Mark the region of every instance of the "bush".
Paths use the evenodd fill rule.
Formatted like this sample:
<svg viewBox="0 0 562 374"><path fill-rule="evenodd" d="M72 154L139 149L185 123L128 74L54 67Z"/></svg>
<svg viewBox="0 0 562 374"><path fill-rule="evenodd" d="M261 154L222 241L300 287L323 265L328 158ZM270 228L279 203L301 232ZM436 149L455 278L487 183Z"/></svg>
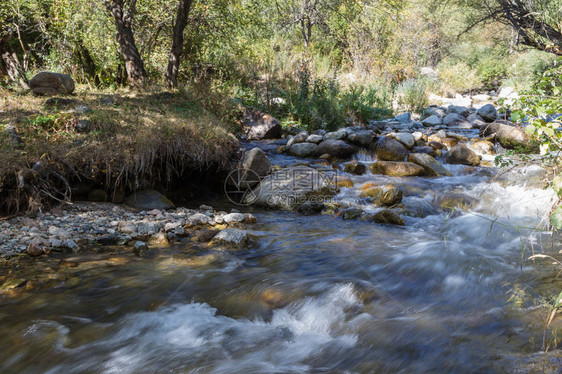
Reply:
<svg viewBox="0 0 562 374"><path fill-rule="evenodd" d="M439 90L442 95L449 97L453 97L456 93L470 91L474 90L483 85L475 70L471 69L466 63L461 62L451 65L446 62L439 67L438 74L440 81L440 86Z"/></svg>
<svg viewBox="0 0 562 374"><path fill-rule="evenodd" d="M397 86L395 92L398 98L398 103L401 108L407 111L422 112L420 111L429 104L427 92L431 82L425 78L418 78L406 81Z"/></svg>

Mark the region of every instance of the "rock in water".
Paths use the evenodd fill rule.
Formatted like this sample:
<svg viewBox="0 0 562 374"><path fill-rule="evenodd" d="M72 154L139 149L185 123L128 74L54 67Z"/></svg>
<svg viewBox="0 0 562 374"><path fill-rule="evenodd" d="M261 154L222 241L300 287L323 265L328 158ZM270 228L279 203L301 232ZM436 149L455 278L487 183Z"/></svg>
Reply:
<svg viewBox="0 0 562 374"><path fill-rule="evenodd" d="M280 138L282 134L282 129L281 125L278 120L270 115L257 111L251 114L245 121L244 127L246 128L246 134L249 139L257 140L266 139Z"/></svg>
<svg viewBox="0 0 562 374"><path fill-rule="evenodd" d="M429 127L440 126L442 123L442 118L436 115L432 115L427 118L423 120L422 119L422 123L425 127Z"/></svg>
<svg viewBox="0 0 562 374"><path fill-rule="evenodd" d="M415 153L408 156L408 161L416 164L422 166L425 170L426 174L430 176L451 176L451 173L440 164L435 158L428 154L424 153Z"/></svg>
<svg viewBox="0 0 562 374"><path fill-rule="evenodd" d="M476 166L480 164L481 157L471 150L465 145L463 143L459 143L452 147L447 153L445 157L445 162L451 164L460 164L467 165Z"/></svg>
<svg viewBox="0 0 562 374"><path fill-rule="evenodd" d="M495 121L498 117L498 114L496 108L491 104L487 104L478 109L477 114L481 117L487 122L491 122Z"/></svg>
<svg viewBox="0 0 562 374"><path fill-rule="evenodd" d="M157 209L162 210L171 209L175 207L173 203L166 197L160 193L154 190L148 190L136 192L130 195L124 200L124 204L140 210L148 210Z"/></svg>
<svg viewBox="0 0 562 374"><path fill-rule="evenodd" d="M250 246L253 242L252 238L246 231L239 229L232 228L228 228L221 231L211 240L210 245L220 245L238 249Z"/></svg>
<svg viewBox="0 0 562 374"><path fill-rule="evenodd" d="M481 129L481 134L486 137L488 136L495 135L495 139L506 149L514 149L523 152L534 152L538 151L538 146L532 141L530 137L521 126L518 126L510 122L504 121L506 122L494 122L486 126Z"/></svg>
<svg viewBox="0 0 562 374"><path fill-rule="evenodd" d="M405 146L397 140L391 137L387 136L382 138L377 142L376 147L376 154L379 160L384 161L404 161L407 156L408 156L409 152Z"/></svg>
<svg viewBox="0 0 562 374"><path fill-rule="evenodd" d="M283 210L296 210L303 204L311 199L317 202L334 194L337 188L335 175L329 175L321 173L314 169L309 167L300 166L296 167L283 169L265 178L251 193L246 196L245 203Z"/></svg>
<svg viewBox="0 0 562 374"><path fill-rule="evenodd" d="M257 185L262 177L268 175L271 170L271 162L264 152L260 148L256 147L245 153L245 154L239 165L240 173L231 174L240 178L239 185L245 188Z"/></svg>
<svg viewBox="0 0 562 374"><path fill-rule="evenodd" d="M449 113L443 120L443 125L450 127L467 128L472 128L472 124L464 117L459 114L455 113Z"/></svg>
<svg viewBox="0 0 562 374"><path fill-rule="evenodd" d="M409 162L380 161L372 164L370 169L373 174L381 174L385 175L401 177L410 176L417 176L424 175L425 171L424 168L416 164Z"/></svg>
<svg viewBox="0 0 562 374"><path fill-rule="evenodd" d="M335 157L344 158L349 157L357 152L357 148L349 144L342 140L329 139L325 140L318 145L316 152L317 155L322 155L327 154Z"/></svg>
<svg viewBox="0 0 562 374"><path fill-rule="evenodd" d="M75 84L71 76L65 74L49 72L40 72L29 81L29 85L35 95L41 95L71 94L75 88Z"/></svg>
<svg viewBox="0 0 562 374"><path fill-rule="evenodd" d="M385 223L397 225L404 226L405 224L404 220L396 213L390 210L386 209L376 213L374 216L374 221L378 223L384 224Z"/></svg>
<svg viewBox="0 0 562 374"><path fill-rule="evenodd" d="M303 158L310 157L316 155L319 147L317 144L311 143L297 143L292 145L289 149L288 153L293 156Z"/></svg>
<svg viewBox="0 0 562 374"><path fill-rule="evenodd" d="M359 175L363 175L366 171L366 167L364 164L355 160L353 161L352 161L346 165L344 170L347 174L348 173Z"/></svg>

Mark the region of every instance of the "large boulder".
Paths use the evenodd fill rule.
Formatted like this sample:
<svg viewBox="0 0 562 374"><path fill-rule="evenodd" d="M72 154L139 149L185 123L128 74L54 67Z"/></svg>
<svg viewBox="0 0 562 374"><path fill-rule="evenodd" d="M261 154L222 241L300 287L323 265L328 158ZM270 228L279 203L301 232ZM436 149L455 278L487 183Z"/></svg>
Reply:
<svg viewBox="0 0 562 374"><path fill-rule="evenodd" d="M498 117L498 113L494 105L490 104L487 104L478 109L476 114L483 118L486 122L491 122L495 121Z"/></svg>
<svg viewBox="0 0 562 374"><path fill-rule="evenodd" d="M408 149L401 143L392 137L387 136L382 138L377 142L376 147L376 155L379 160L384 161L404 161L409 153Z"/></svg>
<svg viewBox="0 0 562 374"><path fill-rule="evenodd" d="M132 194L125 198L124 204L140 210L151 210L155 209L162 210L171 209L175 208L174 204L166 197L160 193L154 190L146 190L144 191L139 191Z"/></svg>
<svg viewBox="0 0 562 374"><path fill-rule="evenodd" d="M248 139L256 140L277 138L281 138L282 132L282 127L278 120L270 115L257 111L253 112L245 119L244 124L245 131Z"/></svg>
<svg viewBox="0 0 562 374"><path fill-rule="evenodd" d="M75 90L75 85L74 81L70 75L60 73L48 72L40 72L29 81L29 85L35 95L41 95L71 94Z"/></svg>
<svg viewBox="0 0 562 374"><path fill-rule="evenodd" d="M379 161L371 164L370 169L373 174L381 174L385 175L401 177L410 176L419 176L425 174L425 169L419 165L409 162L383 161Z"/></svg>
<svg viewBox="0 0 562 374"><path fill-rule="evenodd" d="M471 150L463 143L459 143L452 147L447 153L445 157L445 162L451 164L461 164L465 165L476 166L480 164L481 157Z"/></svg>
<svg viewBox="0 0 562 374"><path fill-rule="evenodd" d="M323 199L331 196L336 192L335 179L312 168L303 166L299 166L280 170L263 179L259 185L252 192L246 196L245 203L248 204L252 203L261 206L283 210L296 210L303 204L309 201L317 202Z"/></svg>
<svg viewBox="0 0 562 374"><path fill-rule="evenodd" d="M448 126L446 127L468 128L472 128L472 125L466 118L459 114L455 113L449 113L443 120L443 125Z"/></svg>
<svg viewBox="0 0 562 374"><path fill-rule="evenodd" d="M373 141L375 137L375 135L374 131L370 130L362 130L349 134L348 137L349 141L357 145L364 147L368 147Z"/></svg>
<svg viewBox="0 0 562 374"><path fill-rule="evenodd" d="M317 154L317 153L319 146L316 144L306 142L308 143L297 143L292 145L289 149L288 153L293 156L302 158L311 157Z"/></svg>
<svg viewBox="0 0 562 374"><path fill-rule="evenodd" d="M495 136L496 141L502 145L505 149L514 149L523 152L536 152L538 149L537 145L532 141L530 137L521 126L518 126L512 123L506 121L504 122L494 122L481 129L481 135L485 137L491 136Z"/></svg>
<svg viewBox="0 0 562 374"><path fill-rule="evenodd" d="M318 145L316 152L317 155L322 155L327 154L331 156L342 158L349 157L357 152L357 148L349 144L342 140L329 139L325 140Z"/></svg>
<svg viewBox="0 0 562 374"><path fill-rule="evenodd" d="M264 152L260 148L256 147L245 153L239 164L240 176L239 185L248 187L256 185L259 183L260 179L268 175L271 170L271 162Z"/></svg>
<svg viewBox="0 0 562 374"><path fill-rule="evenodd" d="M428 154L424 153L414 153L409 155L408 161L416 164L422 166L425 170L426 174L430 176L451 176L451 173L440 164L435 158Z"/></svg>

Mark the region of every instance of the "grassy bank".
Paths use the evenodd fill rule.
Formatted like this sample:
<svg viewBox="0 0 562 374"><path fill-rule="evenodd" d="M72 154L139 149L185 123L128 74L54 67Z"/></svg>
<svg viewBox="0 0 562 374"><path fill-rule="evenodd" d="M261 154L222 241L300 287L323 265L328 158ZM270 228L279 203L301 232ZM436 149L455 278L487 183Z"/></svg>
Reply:
<svg viewBox="0 0 562 374"><path fill-rule="evenodd" d="M51 202L87 195L93 189L102 189L115 199L130 191L147 188L164 189L174 181L192 172L213 167L219 170L228 166L230 156L239 146L229 127L222 123L216 115L187 93L151 92L94 92L80 88L75 95L57 100L25 94L18 94L0 89L0 210L3 214L24 211L34 211Z"/></svg>

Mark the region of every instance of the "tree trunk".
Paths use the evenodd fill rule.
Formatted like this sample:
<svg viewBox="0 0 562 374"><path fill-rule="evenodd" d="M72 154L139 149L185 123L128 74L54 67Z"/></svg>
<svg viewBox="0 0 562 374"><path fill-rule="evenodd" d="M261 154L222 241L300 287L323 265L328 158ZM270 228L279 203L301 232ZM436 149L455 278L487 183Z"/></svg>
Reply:
<svg viewBox="0 0 562 374"><path fill-rule="evenodd" d="M116 29L116 39L119 45L119 50L125 62L125 67L129 84L134 87L142 86L147 81L147 74L141 57L135 43L131 25L132 21L134 6L134 0L132 2L131 9L128 13L124 11L123 0L105 0L105 4L106 8L114 18Z"/></svg>
<svg viewBox="0 0 562 374"><path fill-rule="evenodd" d="M183 55L183 43L184 39L183 36L186 25L187 27L187 22L190 9L193 0L179 0L179 3L177 11L176 19L173 30L173 35L171 51L170 51L166 77L166 83L169 88L175 88L178 84L177 79L182 53Z"/></svg>
<svg viewBox="0 0 562 374"><path fill-rule="evenodd" d="M96 67L95 62L91 56L90 52L85 46L82 40L78 40L76 44L76 54L84 71L88 77L94 81L95 86L100 86L100 81L99 77L96 73Z"/></svg>
<svg viewBox="0 0 562 374"><path fill-rule="evenodd" d="M12 81L20 86L25 89L29 89L28 82L19 60L16 53L10 45L9 42L12 36L8 36L0 39L0 51L2 62L6 71L8 75Z"/></svg>

